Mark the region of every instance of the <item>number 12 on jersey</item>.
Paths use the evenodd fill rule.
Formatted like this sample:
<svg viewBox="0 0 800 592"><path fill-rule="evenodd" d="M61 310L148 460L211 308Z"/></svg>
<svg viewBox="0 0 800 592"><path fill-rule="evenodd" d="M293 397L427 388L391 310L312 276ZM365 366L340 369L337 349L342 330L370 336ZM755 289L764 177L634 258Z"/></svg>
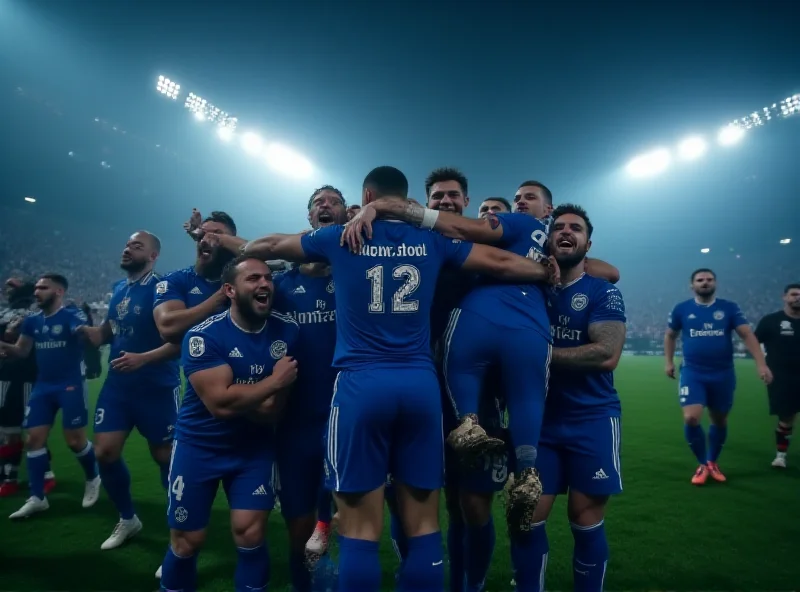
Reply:
<svg viewBox="0 0 800 592"><path fill-rule="evenodd" d="M419 300L407 300L407 298L417 290L420 284L421 276L419 269L412 265L402 264L394 267L391 272L391 278L397 282L402 282L393 294L391 300L391 313L413 313L419 310ZM366 271L366 278L371 282L371 291L368 309L370 313L385 313L385 306L383 301L384 295L384 265L376 265Z"/></svg>

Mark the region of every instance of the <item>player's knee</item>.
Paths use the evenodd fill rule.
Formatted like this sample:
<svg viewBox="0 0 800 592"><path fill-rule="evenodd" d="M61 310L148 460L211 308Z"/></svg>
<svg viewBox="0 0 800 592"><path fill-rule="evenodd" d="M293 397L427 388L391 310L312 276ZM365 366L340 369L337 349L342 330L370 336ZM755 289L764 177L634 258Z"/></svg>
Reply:
<svg viewBox="0 0 800 592"><path fill-rule="evenodd" d="M29 451L33 451L41 449L46 446L47 438L47 432L39 429L33 429L28 432L26 439L26 449Z"/></svg>
<svg viewBox="0 0 800 592"><path fill-rule="evenodd" d="M170 533L170 543L173 553L179 557L190 557L199 552L205 542L206 534L206 530L190 531L181 531L172 529Z"/></svg>
<svg viewBox="0 0 800 592"><path fill-rule="evenodd" d="M728 419L727 413L711 411L709 413L709 417L712 424L718 427L727 427Z"/></svg>
<svg viewBox="0 0 800 592"><path fill-rule="evenodd" d="M172 442L164 443L150 444L150 450L151 456L156 463L160 465L168 465L170 460L172 448Z"/></svg>
<svg viewBox="0 0 800 592"><path fill-rule="evenodd" d="M265 536L265 513L258 511L251 511L233 511L231 514L231 529L234 540L237 546L250 548L255 547L263 543Z"/></svg>
<svg viewBox="0 0 800 592"><path fill-rule="evenodd" d="M122 447L114 445L114 443L98 437L97 436L94 442L95 453L97 461L101 464L109 464L117 461L121 457Z"/></svg>
<svg viewBox="0 0 800 592"><path fill-rule="evenodd" d="M491 493L486 494L466 491L462 490L460 494L460 505L463 515L464 522L470 526L482 526L488 523L491 516L491 512L493 496Z"/></svg>
<svg viewBox="0 0 800 592"><path fill-rule="evenodd" d="M316 522L316 517L313 513L285 520L289 537L290 547L294 550L303 550L307 541L313 535Z"/></svg>
<svg viewBox="0 0 800 592"><path fill-rule="evenodd" d="M573 524L580 527L590 527L598 524L603 521L606 505L608 500L608 496L592 496L575 491L572 491L569 496L567 512L568 520Z"/></svg>
<svg viewBox="0 0 800 592"><path fill-rule="evenodd" d="M551 495L542 495L534 511L533 518L534 523L544 522L548 519L553 507L555 499L555 496Z"/></svg>
<svg viewBox="0 0 800 592"><path fill-rule="evenodd" d="M73 452L80 452L86 448L87 439L85 433L81 430L70 430L64 432L64 438L67 445Z"/></svg>
<svg viewBox="0 0 800 592"><path fill-rule="evenodd" d="M690 427L695 427L700 425L701 419L701 415L692 411L684 411L684 424Z"/></svg>

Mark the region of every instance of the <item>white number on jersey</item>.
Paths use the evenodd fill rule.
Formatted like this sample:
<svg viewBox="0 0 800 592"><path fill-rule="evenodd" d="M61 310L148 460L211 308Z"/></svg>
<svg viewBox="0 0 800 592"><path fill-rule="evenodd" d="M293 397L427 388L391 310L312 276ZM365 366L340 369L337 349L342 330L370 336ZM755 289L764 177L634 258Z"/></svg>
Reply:
<svg viewBox="0 0 800 592"><path fill-rule="evenodd" d="M179 475L174 481L171 488L171 492L175 495L175 499L177 502L181 502L184 489L183 477Z"/></svg>
<svg viewBox="0 0 800 592"><path fill-rule="evenodd" d="M546 258L543 252L545 244L547 240L547 232L540 230L536 230L531 235L531 240L541 247L538 250L532 246L527 254L527 258L540 262Z"/></svg>
<svg viewBox="0 0 800 592"><path fill-rule="evenodd" d="M402 284L394 293L392 297L392 313L410 313L417 312L419 308L419 300L406 300L409 296L418 289L421 279L419 269L412 265L403 264L395 267L392 271L392 277L396 280L404 280ZM384 268L381 264L366 271L366 277L371 283L371 294L368 309L370 313L385 313L383 300L384 292Z"/></svg>

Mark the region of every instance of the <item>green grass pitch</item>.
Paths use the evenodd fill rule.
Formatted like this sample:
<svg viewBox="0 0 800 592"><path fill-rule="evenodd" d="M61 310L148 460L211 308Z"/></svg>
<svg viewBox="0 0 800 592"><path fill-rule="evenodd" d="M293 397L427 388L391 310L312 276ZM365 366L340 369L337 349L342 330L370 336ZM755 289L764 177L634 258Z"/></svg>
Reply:
<svg viewBox="0 0 800 592"><path fill-rule="evenodd" d="M606 522L611 552L606 588L610 590L791 590L800 584L800 444L796 464L783 472L769 467L774 454L774 420L767 415L765 388L758 381L751 361L737 363L739 383L726 446L719 463L730 481L696 488L688 483L696 465L683 439L676 384L662 375L662 359L625 357L617 373L617 385L623 401L622 461L625 492L611 501ZM112 551L99 551L118 517L104 493L95 508L83 510L80 505L83 488L81 471L56 430L50 439L58 485L50 500L52 509L27 521L12 522L4 518L22 504L24 497L0 500L0 591L152 591L158 587L153 575L162 558L166 546L165 496L143 440L134 432L124 453L131 470L137 511L146 528L125 547ZM231 591L235 556L230 536L224 494L217 496L208 542L199 562L199 582L203 591ZM571 590L571 538L562 502L558 504L548 524L551 548L547 579L547 590ZM285 527L277 512L270 518L269 535L272 564L272 590L289 590ZM510 590L511 571L507 538L501 526L487 591ZM385 589L392 590L396 560L387 538L382 545ZM502 506L496 502L496 524L503 525ZM102 380L92 381L92 396L97 396Z"/></svg>

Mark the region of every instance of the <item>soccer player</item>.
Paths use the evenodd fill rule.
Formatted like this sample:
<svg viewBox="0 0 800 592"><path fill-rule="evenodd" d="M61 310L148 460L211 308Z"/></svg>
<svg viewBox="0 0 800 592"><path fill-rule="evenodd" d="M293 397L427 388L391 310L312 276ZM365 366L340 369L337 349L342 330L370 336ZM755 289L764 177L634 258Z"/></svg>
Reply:
<svg viewBox="0 0 800 592"><path fill-rule="evenodd" d="M776 429L776 442L777 454L772 463L773 467L786 468L786 458L796 416L800 410L800 284L789 284L784 290L783 299L784 305L782 310L765 316L759 322L755 331L756 337L766 350L766 361L773 376L773 381L768 386L769 408L770 414L778 417Z"/></svg>
<svg viewBox="0 0 800 592"><path fill-rule="evenodd" d="M211 246L207 235L219 234L236 236L236 225L230 216L224 212L214 211L202 223L198 228L192 228L190 234L197 242L197 259L193 266L171 272L161 281L156 284L156 296L155 307L153 312L156 324L163 339L168 342L179 344L188 329L209 317L226 305L228 301L221 288L220 275L226 263L233 259L234 255L223 248Z"/></svg>
<svg viewBox="0 0 800 592"><path fill-rule="evenodd" d="M584 274L584 260L591 246L592 225L585 211L578 206L564 204L554 209L548 247L560 266L562 285L552 290L549 302L554 344L548 395L536 465L543 483L543 494L534 514L535 525L531 532L523 533L512 542L512 553L517 589L521 592L543 592L549 546L545 526L557 495L568 494L567 513L574 540L573 561L574 589L589 592L602 590L609 554L604 528L604 512L610 496L622 492L620 457L620 401L613 383L613 372L619 362L626 335L624 302L618 289L609 282Z"/></svg>
<svg viewBox="0 0 800 592"><path fill-rule="evenodd" d="M302 235L271 235L248 244L243 252L262 258L280 258L297 261L320 260L330 262L337 289L337 341L334 365L339 369L329 420L326 475L333 488L339 515L339 587L344 590L377 591L382 581L378 549L383 523L384 486L387 473L393 474L397 500L407 539L408 553L398 577L399 590L441 590L443 586L443 562L438 517L438 491L442 484L443 448L441 429L442 414L439 386L431 354L429 322L434 290L440 269L446 264L478 272L530 282L547 280L552 273L544 266L505 251L447 239L438 234L397 222L377 221L371 236L356 254L343 248L343 226L333 226ZM393 167L378 167L365 177L361 203L368 204L392 195L406 196L408 187L405 175ZM407 201L411 219L431 227L438 212Z"/></svg>
<svg viewBox="0 0 800 592"><path fill-rule="evenodd" d="M710 475L716 482L725 482L726 478L719 468L717 462L727 437L727 418L732 407L736 382L733 359L732 332L737 333L755 360L759 378L767 384L773 379L757 339L737 304L731 301L716 298L716 275L711 269L702 268L694 271L690 277L690 287L696 297L676 305L670 314L664 340L665 372L669 378L676 378L674 360L677 338L681 336L683 355L680 371L679 401L683 411L685 437L698 462L698 466L691 480L694 485L703 485ZM708 408L710 423L707 446L701 422L704 408Z"/></svg>
<svg viewBox="0 0 800 592"><path fill-rule="evenodd" d="M346 215L347 213L347 219L348 221L352 219L360 210L361 206L356 204L353 204L349 206L348 205Z"/></svg>
<svg viewBox="0 0 800 592"><path fill-rule="evenodd" d="M269 556L265 541L268 514L274 505L276 480L274 467L275 441L273 421L284 404L287 391L297 376L297 363L291 356L298 334L297 322L270 309L274 293L271 272L264 261L240 256L227 265L222 277L224 293L230 301L230 308L194 327L186 334L182 347L182 364L189 383L179 413L170 464L168 520L170 528L170 545L162 565L161 589L172 591L193 591L197 589L196 570L197 555L204 543L212 506L219 484L223 484L230 509L231 527L238 557L234 580L235 590L265 590L269 581Z"/></svg>
<svg viewBox="0 0 800 592"><path fill-rule="evenodd" d="M37 370L34 351L22 359L0 359L0 498L14 495L19 491L18 474L24 448L22 437L22 428L25 408L36 379ZM15 343L19 335L19 330L25 317L35 314L34 283L24 281L18 278L11 278L6 281L5 292L9 308L0 311L0 340L10 343ZM45 479L44 493L48 494L55 486L55 477L48 464ZM48 448L48 460L51 455Z"/></svg>
<svg viewBox="0 0 800 592"><path fill-rule="evenodd" d="M101 478L107 493L121 517L109 538L100 547L104 550L115 549L140 531L143 525L136 514L131 494L131 476L122 455L124 445L134 426L148 442L151 455L161 470L162 485L166 488L172 437L180 395L180 379L177 359L181 353L178 345L163 343L152 314L158 278L153 269L160 252L160 240L149 232L139 231L130 236L122 253L120 265L128 277L113 285L107 318L100 326L81 329L94 346L110 343L108 372L97 402L94 420L95 447Z"/></svg>
<svg viewBox="0 0 800 592"><path fill-rule="evenodd" d="M25 317L16 344L0 343L0 352L19 358L25 358L35 345L38 376L26 409L25 427L27 431L27 463L31 495L21 508L9 516L13 519L25 518L48 509L49 504L44 492L44 482L48 464L46 442L57 412L61 410L64 437L68 446L75 454L85 474L86 482L82 505L87 509L97 503L101 484L92 443L87 439L85 426L88 422L88 405L83 366L83 342L79 329L87 323L84 313L75 307L63 306L63 299L68 286L66 278L57 274L45 274L36 282L34 294L40 310L38 314Z"/></svg>
<svg viewBox="0 0 800 592"><path fill-rule="evenodd" d="M511 212L512 210L511 204L504 197L491 197L484 200L479 207L479 218L484 218L491 214L495 214Z"/></svg>

